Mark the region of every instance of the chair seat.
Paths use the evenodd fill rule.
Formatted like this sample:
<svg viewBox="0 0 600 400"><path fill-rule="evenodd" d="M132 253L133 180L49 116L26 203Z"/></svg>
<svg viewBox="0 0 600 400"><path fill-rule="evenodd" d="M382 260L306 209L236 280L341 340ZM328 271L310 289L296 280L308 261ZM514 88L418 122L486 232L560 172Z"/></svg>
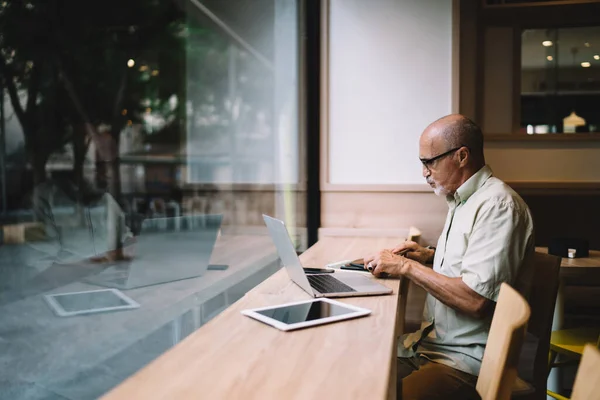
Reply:
<svg viewBox="0 0 600 400"><path fill-rule="evenodd" d="M554 331L551 334L550 347L551 351L576 357L580 357L586 344L591 343L597 343L600 333L600 327L584 328L578 328Z"/></svg>

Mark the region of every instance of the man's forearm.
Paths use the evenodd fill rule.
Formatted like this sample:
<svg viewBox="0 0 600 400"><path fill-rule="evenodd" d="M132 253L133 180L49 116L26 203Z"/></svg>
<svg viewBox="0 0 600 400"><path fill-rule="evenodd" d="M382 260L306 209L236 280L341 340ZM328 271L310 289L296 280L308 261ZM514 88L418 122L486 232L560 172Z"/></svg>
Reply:
<svg viewBox="0 0 600 400"><path fill-rule="evenodd" d="M450 307L476 318L481 318L485 317L491 308L493 302L480 295L467 286L460 278L453 278L440 274L425 266L413 260L409 260L404 267L404 275L423 288L440 301Z"/></svg>

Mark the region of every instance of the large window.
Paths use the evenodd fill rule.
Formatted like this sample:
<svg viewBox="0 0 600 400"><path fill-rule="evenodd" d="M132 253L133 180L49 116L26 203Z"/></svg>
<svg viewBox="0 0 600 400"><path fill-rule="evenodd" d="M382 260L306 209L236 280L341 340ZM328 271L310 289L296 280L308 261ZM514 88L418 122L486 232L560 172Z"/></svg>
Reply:
<svg viewBox="0 0 600 400"><path fill-rule="evenodd" d="M530 134L592 132L600 132L600 27L581 27L577 28L542 29L531 29L522 31L521 82L521 128Z"/></svg>
<svg viewBox="0 0 600 400"><path fill-rule="evenodd" d="M295 0L202 0L160 1L146 0L87 2L76 0L31 0L0 2L0 187L2 243L0 247L0 350L3 368L0 380L0 397L13 399L50 398L89 399L100 396L212 318L280 268L278 257L261 216L267 214L283 219L298 250L306 248L304 143L299 114L301 105L300 2Z"/></svg>

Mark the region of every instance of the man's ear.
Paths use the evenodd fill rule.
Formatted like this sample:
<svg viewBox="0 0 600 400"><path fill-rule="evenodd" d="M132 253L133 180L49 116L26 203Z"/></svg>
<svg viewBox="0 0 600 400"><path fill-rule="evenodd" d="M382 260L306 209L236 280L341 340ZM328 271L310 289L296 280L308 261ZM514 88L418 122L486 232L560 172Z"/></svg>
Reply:
<svg viewBox="0 0 600 400"><path fill-rule="evenodd" d="M469 150L463 147L458 152L459 162L461 166L462 166L466 165L468 157L469 157Z"/></svg>

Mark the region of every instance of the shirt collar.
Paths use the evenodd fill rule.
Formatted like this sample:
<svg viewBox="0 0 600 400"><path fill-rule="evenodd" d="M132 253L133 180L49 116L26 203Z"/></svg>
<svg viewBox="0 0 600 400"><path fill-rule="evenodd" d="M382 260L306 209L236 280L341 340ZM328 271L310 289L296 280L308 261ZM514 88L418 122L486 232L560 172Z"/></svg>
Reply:
<svg viewBox="0 0 600 400"><path fill-rule="evenodd" d="M465 182L457 189L454 195L454 199L457 204L463 203L467 201L471 195L477 191L492 175L492 169L487 165L485 165Z"/></svg>

